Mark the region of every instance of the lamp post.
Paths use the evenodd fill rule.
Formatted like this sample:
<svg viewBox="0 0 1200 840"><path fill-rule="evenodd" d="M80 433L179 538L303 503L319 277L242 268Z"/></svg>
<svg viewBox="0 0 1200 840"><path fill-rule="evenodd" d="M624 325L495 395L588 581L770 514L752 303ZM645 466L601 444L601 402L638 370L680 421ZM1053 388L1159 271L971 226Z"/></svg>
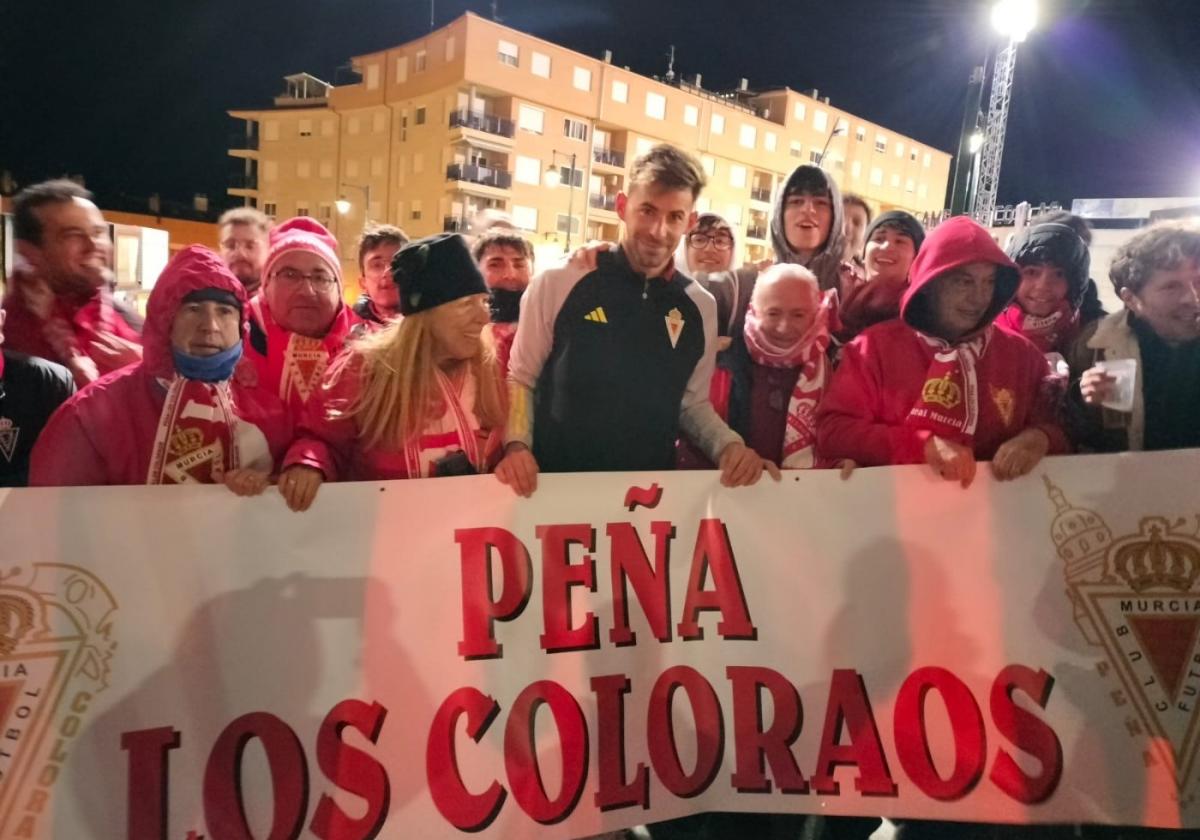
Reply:
<svg viewBox="0 0 1200 840"><path fill-rule="evenodd" d="M340 186L343 191L348 188L363 191L365 203L364 210L364 227L369 220L371 189L370 184L362 185L343 183ZM345 215L349 213L353 206L351 202L345 198L344 191L335 203L337 211L341 215Z"/></svg>
<svg viewBox="0 0 1200 840"><path fill-rule="evenodd" d="M827 151L834 136L841 136L847 133L847 126L843 124L839 121L831 131L825 142L818 159L818 166L823 169Z"/></svg>
<svg viewBox="0 0 1200 840"><path fill-rule="evenodd" d="M564 253L569 253L573 223L573 195L575 187L575 177L577 156L575 152L568 153L552 150L552 159L544 174L544 181L547 187L554 188L561 183L561 173L554 162L560 157L569 158L570 168L568 201L568 220Z"/></svg>

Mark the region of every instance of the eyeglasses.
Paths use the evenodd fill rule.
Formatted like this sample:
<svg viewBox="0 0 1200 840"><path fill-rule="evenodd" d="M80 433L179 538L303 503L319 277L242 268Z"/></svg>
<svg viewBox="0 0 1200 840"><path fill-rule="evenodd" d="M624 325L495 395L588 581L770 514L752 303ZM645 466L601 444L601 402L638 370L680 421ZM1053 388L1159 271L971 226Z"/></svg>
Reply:
<svg viewBox="0 0 1200 840"><path fill-rule="evenodd" d="M730 250L733 245L732 238L726 235L712 235L704 233L694 233L689 235L688 240L689 244L698 249L703 249L711 244L717 250L721 251Z"/></svg>
<svg viewBox="0 0 1200 840"><path fill-rule="evenodd" d="M273 276L290 286L297 286L306 281L315 291L327 291L333 288L336 282L336 278L327 272L320 270L309 273L290 268L284 268L274 272Z"/></svg>

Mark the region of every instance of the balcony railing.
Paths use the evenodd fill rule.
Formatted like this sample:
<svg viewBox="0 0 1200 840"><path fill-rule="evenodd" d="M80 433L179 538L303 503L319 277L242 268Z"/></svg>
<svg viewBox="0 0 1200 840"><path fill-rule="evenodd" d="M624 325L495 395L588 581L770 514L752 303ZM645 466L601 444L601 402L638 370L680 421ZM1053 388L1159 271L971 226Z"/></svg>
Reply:
<svg viewBox="0 0 1200 840"><path fill-rule="evenodd" d="M624 167L625 157L624 153L601 148L594 148L593 151L594 162L604 164L620 168Z"/></svg>
<svg viewBox="0 0 1200 840"><path fill-rule="evenodd" d="M767 229L765 226L757 225L751 225L747 227L747 237L752 239L765 240L767 237Z"/></svg>
<svg viewBox="0 0 1200 840"><path fill-rule="evenodd" d="M257 132L248 134L244 131L236 131L230 133L228 137L228 144L227 148L235 150L258 150L259 146L259 137Z"/></svg>
<svg viewBox="0 0 1200 840"><path fill-rule="evenodd" d="M511 120L489 114L480 114L470 111L463 110L452 112L449 117L449 128L466 128L509 138L513 138L515 131L514 124Z"/></svg>
<svg viewBox="0 0 1200 840"><path fill-rule="evenodd" d="M468 228L468 223L462 218L446 216L443 220L443 232L465 233Z"/></svg>
<svg viewBox="0 0 1200 840"><path fill-rule="evenodd" d="M757 201L770 203L771 192L769 188L751 188L751 198Z"/></svg>
<svg viewBox="0 0 1200 840"><path fill-rule="evenodd" d="M258 190L258 180L257 175L233 174L229 176L229 188L233 189Z"/></svg>
<svg viewBox="0 0 1200 840"><path fill-rule="evenodd" d="M447 167L446 176L448 180L463 181L507 190L511 188L512 180L511 174L505 171L474 165L452 164Z"/></svg>
<svg viewBox="0 0 1200 840"><path fill-rule="evenodd" d="M611 211L615 212L616 194L607 194L591 193L589 196L589 203L592 208Z"/></svg>

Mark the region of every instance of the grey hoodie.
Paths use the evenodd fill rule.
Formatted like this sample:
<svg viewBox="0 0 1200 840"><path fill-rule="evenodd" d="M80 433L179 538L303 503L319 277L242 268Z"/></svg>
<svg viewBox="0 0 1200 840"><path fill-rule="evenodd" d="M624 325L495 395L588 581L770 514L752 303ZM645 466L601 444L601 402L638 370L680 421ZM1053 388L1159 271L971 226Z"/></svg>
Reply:
<svg viewBox="0 0 1200 840"><path fill-rule="evenodd" d="M845 247L844 222L844 211L840 191L834 180L821 168L811 165L801 165L794 170L776 194L770 222L770 235L775 254L776 262L802 265L810 269L817 277L822 291L839 287L839 272ZM801 260L788 243L784 227L784 209L787 195L796 192L797 181L815 185L823 183L829 193L832 206L832 220L829 237L820 249L807 261Z"/></svg>

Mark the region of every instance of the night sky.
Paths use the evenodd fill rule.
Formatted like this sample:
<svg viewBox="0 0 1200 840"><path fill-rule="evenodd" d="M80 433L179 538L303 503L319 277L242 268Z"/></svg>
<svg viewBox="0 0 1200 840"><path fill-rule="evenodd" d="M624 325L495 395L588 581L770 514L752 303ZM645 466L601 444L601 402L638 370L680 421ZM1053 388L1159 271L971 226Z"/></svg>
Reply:
<svg viewBox="0 0 1200 840"><path fill-rule="evenodd" d="M402 43L429 30L430 3L410 0L295 0L285 3L238 0L118 0L109 4L76 0L0 0L0 165L23 183L62 173L82 173L102 200L156 193L181 200L201 191L224 203L229 108L264 106L282 87L282 75L306 70L328 81L348 81L342 66L350 57ZM665 72L668 45L675 44L677 73L703 73L705 87L724 90L746 76L753 88L818 89L840 107L952 153L956 148L967 78L994 42L985 0L787 0L756 16L744 14L770 5L729 0L501 0L498 14L508 25L591 55L612 49L615 63L649 75ZM1193 0L1042 0L1041 26L1020 49L1000 192L1001 202L1119 196L1200 195L1200 3ZM468 10L490 17L487 1L436 0L436 20L440 26Z"/></svg>

